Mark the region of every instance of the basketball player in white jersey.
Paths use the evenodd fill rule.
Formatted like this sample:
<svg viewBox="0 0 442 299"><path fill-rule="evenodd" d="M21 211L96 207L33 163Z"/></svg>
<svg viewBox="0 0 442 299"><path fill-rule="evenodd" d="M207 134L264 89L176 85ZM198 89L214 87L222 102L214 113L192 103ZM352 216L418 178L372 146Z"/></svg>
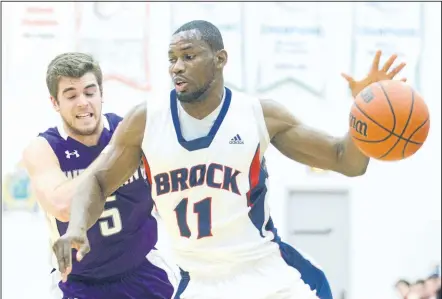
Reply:
<svg viewBox="0 0 442 299"><path fill-rule="evenodd" d="M152 198L171 238L176 261L185 274L175 298L190 299L280 299L300 299L317 298L316 294L302 281L299 271L284 261L270 214L266 194L267 173L263 156L270 143L290 159L314 167L331 170L352 177L363 175L370 160L356 148L348 135L341 138L332 137L304 125L285 108L273 100L263 101L232 91L224 86L223 70L228 58L219 30L207 21L192 21L179 28L172 37L169 48L170 74L175 85L174 90L153 96L131 110L120 124L110 144L85 172L86 178L75 194L71 209L71 220L66 234L59 239L54 248L58 258L60 269L66 275L71 264L70 247L78 248L80 258L89 251L89 242L85 233L101 214L106 197L127 180L138 164L139 158L144 154L148 179L152 186ZM403 63L389 72L396 56L391 57L382 69L378 70L379 52L367 77L359 82L346 75L354 96L371 82L393 78L403 67Z"/></svg>

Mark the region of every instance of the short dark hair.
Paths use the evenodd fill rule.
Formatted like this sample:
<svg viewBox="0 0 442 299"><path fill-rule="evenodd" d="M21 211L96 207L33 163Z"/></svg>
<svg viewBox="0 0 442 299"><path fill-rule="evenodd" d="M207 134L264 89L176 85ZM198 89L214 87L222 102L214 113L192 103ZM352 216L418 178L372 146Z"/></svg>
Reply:
<svg viewBox="0 0 442 299"><path fill-rule="evenodd" d="M185 31L194 30L198 30L202 36L202 40L206 42L210 46L213 51L216 51L224 49L223 39L221 34L218 28L210 22L202 20L195 20L184 24L175 31L174 35L181 32Z"/></svg>
<svg viewBox="0 0 442 299"><path fill-rule="evenodd" d="M78 52L68 52L56 56L48 65L46 76L46 82L50 95L57 100L58 90L58 84L61 77L66 77L79 78L91 71L95 76L101 93L102 95L102 81L103 77L101 69L97 61L90 55Z"/></svg>
<svg viewBox="0 0 442 299"><path fill-rule="evenodd" d="M401 279L397 281L395 285L396 287L401 284L406 284L404 285L410 286L410 284L407 280L403 279Z"/></svg>

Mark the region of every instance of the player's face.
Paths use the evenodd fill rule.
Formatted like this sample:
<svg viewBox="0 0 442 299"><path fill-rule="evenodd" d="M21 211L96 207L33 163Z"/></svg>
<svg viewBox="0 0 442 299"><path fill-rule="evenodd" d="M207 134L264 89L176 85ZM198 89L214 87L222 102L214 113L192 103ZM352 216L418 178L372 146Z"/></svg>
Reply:
<svg viewBox="0 0 442 299"><path fill-rule="evenodd" d="M204 99L203 95L208 91L215 78L217 68L216 61L217 54L213 52L209 45L201 39L200 31L194 30L189 30L174 35L169 46L169 71L177 93L178 100L185 102L193 102L200 101Z"/></svg>
<svg viewBox="0 0 442 299"><path fill-rule="evenodd" d="M80 135L92 135L98 131L101 118L102 102L102 98L98 84L95 75L92 73L86 73L85 75L79 78L63 77L60 78L58 88L58 102L51 97L55 110L59 112L65 124L72 133Z"/></svg>

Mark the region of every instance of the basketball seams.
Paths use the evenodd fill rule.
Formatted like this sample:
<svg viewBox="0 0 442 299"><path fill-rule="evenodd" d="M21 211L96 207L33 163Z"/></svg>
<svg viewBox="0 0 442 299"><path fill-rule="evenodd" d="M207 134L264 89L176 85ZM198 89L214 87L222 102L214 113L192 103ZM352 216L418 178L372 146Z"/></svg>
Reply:
<svg viewBox="0 0 442 299"><path fill-rule="evenodd" d="M409 138L411 139L415 133L416 133L426 124L429 119L429 117L427 117L427 119L420 125L411 133ZM406 142L403 149L402 154L403 157L405 157L405 153L407 146L409 143L407 140ZM421 142L420 144L422 144Z"/></svg>
<svg viewBox="0 0 442 299"><path fill-rule="evenodd" d="M355 107L364 115L364 116L382 129L391 134L387 136L387 137L381 140L368 140L362 139L352 136L355 139L362 142L369 143L377 143L385 141L387 139L393 135L393 136L397 137L402 140L407 141L412 144L414 144L419 145L423 143L413 141L404 137L401 137L397 134L389 130L371 118L366 112L362 110L356 102L355 101L354 106ZM395 125L392 127L395 128Z"/></svg>
<svg viewBox="0 0 442 299"><path fill-rule="evenodd" d="M392 112L393 122L393 126L392 130L391 130L393 134L395 134L396 122L396 117L392 103L390 101L387 93L383 87L384 86L380 83L382 82L377 82L377 84L380 88L382 91L384 95L384 97L388 104L390 108L391 114ZM397 136L397 137L401 138L398 136Z"/></svg>
<svg viewBox="0 0 442 299"><path fill-rule="evenodd" d="M350 115L350 135L355 144L362 152L375 159L388 161L402 160L414 154L421 146L425 141L428 133L430 122L428 108L419 93L415 91L412 87L401 82L388 80L379 82L372 83L370 90L363 94L357 96L354 102ZM393 135L397 139L391 138ZM385 100L381 99L384 95Z"/></svg>
<svg viewBox="0 0 442 299"><path fill-rule="evenodd" d="M371 142L380 142L384 141L390 137L390 136L395 134L394 132L387 129L387 128L380 124L376 121L371 118L366 112L362 110L356 102L354 102L355 107L368 119L378 126L382 129L391 134L385 138L385 139L373 141ZM393 126L393 130L395 127L395 123ZM364 141L366 140L361 140Z"/></svg>
<svg viewBox="0 0 442 299"><path fill-rule="evenodd" d="M410 88L412 94L411 95L411 100L410 111L407 120L401 133L397 140L389 150L381 156L378 158L381 159L387 156L397 145L402 139L403 135L405 132L409 124L413 111L415 99L415 95L414 90ZM392 105L388 96L388 95L383 86L379 81L378 84L382 90L384 94L386 99L391 107L392 107ZM404 156L401 157L405 158ZM393 114L394 116L394 111ZM396 123L396 118L395 121Z"/></svg>

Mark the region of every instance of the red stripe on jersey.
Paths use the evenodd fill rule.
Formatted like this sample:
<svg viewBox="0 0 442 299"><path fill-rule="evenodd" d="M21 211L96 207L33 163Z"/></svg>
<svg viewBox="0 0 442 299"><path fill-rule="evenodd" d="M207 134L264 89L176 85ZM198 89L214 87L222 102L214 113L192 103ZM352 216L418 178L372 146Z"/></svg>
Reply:
<svg viewBox="0 0 442 299"><path fill-rule="evenodd" d="M258 144L256 151L251 163L249 170L249 176L250 190L247 192L248 206L252 206L254 204L250 202L250 194L253 189L257 186L259 182L260 170L261 163L260 162L260 145Z"/></svg>
<svg viewBox="0 0 442 299"><path fill-rule="evenodd" d="M149 164L145 156L143 154L142 158L146 174L148 182L152 185L151 173Z"/></svg>

